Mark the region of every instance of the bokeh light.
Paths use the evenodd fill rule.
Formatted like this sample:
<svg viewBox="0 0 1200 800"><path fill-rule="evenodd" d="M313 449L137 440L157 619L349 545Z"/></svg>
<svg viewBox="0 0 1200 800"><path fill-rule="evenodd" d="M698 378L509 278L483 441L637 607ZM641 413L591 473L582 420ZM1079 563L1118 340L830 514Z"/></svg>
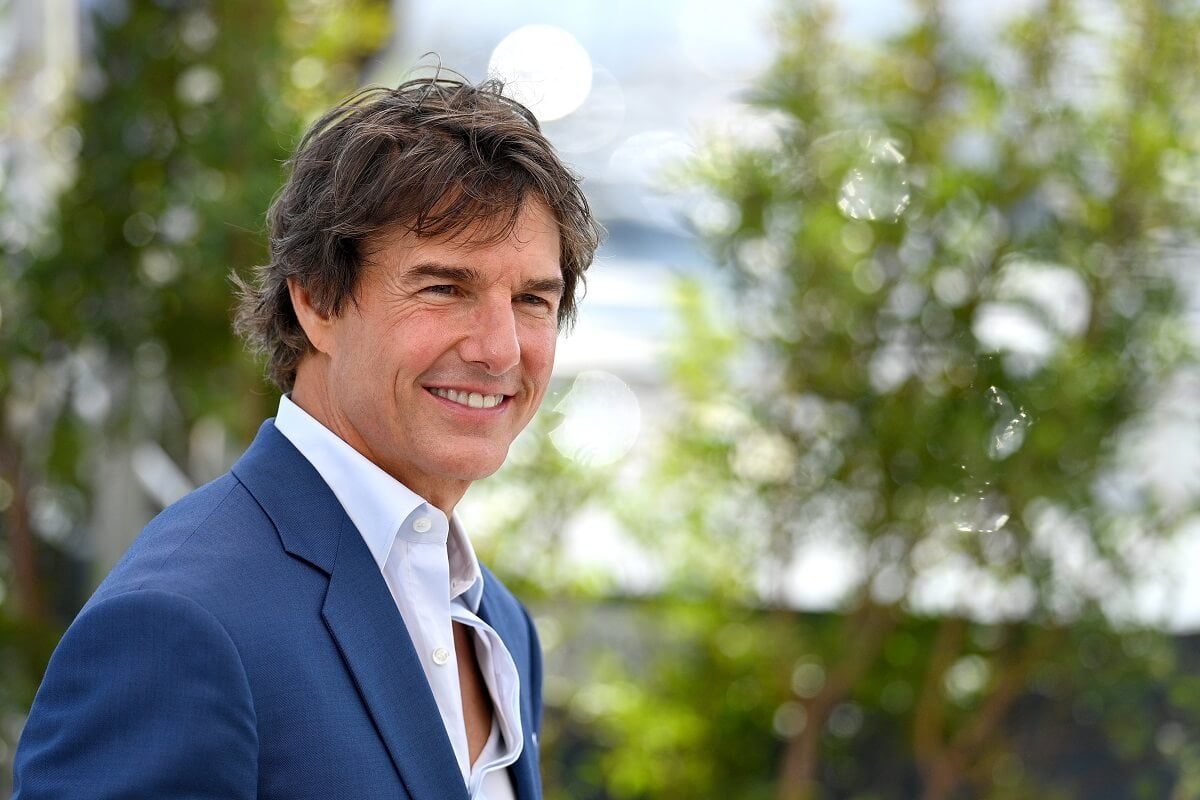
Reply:
<svg viewBox="0 0 1200 800"><path fill-rule="evenodd" d="M588 370L578 375L567 393L554 409L563 416L563 420L549 435L554 446L564 456L582 465L598 467L611 465L626 455L636 442L641 426L641 412L637 397L624 381L611 373L597 370Z"/></svg>
<svg viewBox="0 0 1200 800"><path fill-rule="evenodd" d="M587 51L572 34L558 27L547 25L526 25L505 36L493 51L488 68L488 73L501 79L507 84L506 93L526 106L543 122L560 119L578 109L587 98L591 90L593 79L591 59Z"/></svg>

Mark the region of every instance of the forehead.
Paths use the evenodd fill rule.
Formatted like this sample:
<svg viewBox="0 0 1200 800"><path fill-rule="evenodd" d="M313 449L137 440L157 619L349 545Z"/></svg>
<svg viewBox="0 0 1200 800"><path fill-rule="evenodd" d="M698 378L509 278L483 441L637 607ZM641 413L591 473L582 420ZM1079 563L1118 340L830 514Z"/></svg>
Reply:
<svg viewBox="0 0 1200 800"><path fill-rule="evenodd" d="M482 219L471 221L447 233L425 234L411 225L399 225L376 237L365 246L364 261L376 262L412 261L415 254L439 253L448 256L480 256L492 253L505 258L520 258L530 266L542 266L560 270L562 242L559 222L545 202L537 198L529 198L517 209L503 211Z"/></svg>

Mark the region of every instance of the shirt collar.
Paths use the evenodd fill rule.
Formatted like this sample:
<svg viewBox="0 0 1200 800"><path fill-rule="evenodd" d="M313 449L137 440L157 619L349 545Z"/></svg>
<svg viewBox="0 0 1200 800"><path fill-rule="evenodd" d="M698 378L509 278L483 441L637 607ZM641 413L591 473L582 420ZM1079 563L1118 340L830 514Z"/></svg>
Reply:
<svg viewBox="0 0 1200 800"><path fill-rule="evenodd" d="M282 395L274 425L318 471L358 530L381 571L396 542L398 533L407 520L417 512L445 519L443 512L432 505L381 469L293 402L287 395ZM460 596L472 612L477 612L483 589L482 575L475 552L456 515L449 520L446 548L449 566L451 599Z"/></svg>
<svg viewBox="0 0 1200 800"><path fill-rule="evenodd" d="M447 548L449 563L449 571L451 578L451 600L460 597L472 613L478 613L483 591L483 578L477 557L469 538L462 529L456 513L450 520Z"/></svg>

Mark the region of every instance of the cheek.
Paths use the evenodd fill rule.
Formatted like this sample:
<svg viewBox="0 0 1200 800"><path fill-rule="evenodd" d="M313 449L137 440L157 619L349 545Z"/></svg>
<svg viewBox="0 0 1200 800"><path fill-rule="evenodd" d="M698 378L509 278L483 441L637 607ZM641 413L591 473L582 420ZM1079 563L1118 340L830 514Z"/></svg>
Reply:
<svg viewBox="0 0 1200 800"><path fill-rule="evenodd" d="M541 336L523 345L522 350L522 358L526 379L537 385L539 391L544 390L550 379L554 364L556 341L556 336Z"/></svg>
<svg viewBox="0 0 1200 800"><path fill-rule="evenodd" d="M391 419L397 396L397 387L402 384L408 359L401 344L394 339L373 335L360 337L352 352L347 352L341 362L335 378L339 389L345 396L346 405L355 407L362 414L381 419Z"/></svg>
<svg viewBox="0 0 1200 800"><path fill-rule="evenodd" d="M346 387L357 387L357 391L370 395L376 394L381 384L390 381L391 370L386 368L393 356L385 345L377 340L373 342L364 338L349 359L344 359L341 379Z"/></svg>
<svg viewBox="0 0 1200 800"><path fill-rule="evenodd" d="M471 331L474 326L471 319L459 319L435 309L414 309L390 319L387 324L375 332L373 344L380 349L381 354L378 359L383 367L393 372L422 372L453 351L455 345L463 336L463 331Z"/></svg>
<svg viewBox="0 0 1200 800"><path fill-rule="evenodd" d="M541 405L550 382L553 369L557 339L557 330L547 333L539 332L538 336L527 339L522 345L522 357L524 378L531 393L532 402L528 412L530 418Z"/></svg>
<svg viewBox="0 0 1200 800"><path fill-rule="evenodd" d="M522 346L522 356L528 370L535 373L540 373L544 371L548 374L553 367L557 338L557 327L543 325L531 331L523 337Z"/></svg>

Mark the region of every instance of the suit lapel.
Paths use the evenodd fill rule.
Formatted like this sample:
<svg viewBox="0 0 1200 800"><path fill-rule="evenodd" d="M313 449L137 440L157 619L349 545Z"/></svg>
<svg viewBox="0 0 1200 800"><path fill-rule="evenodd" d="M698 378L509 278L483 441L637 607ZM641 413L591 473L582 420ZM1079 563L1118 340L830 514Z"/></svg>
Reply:
<svg viewBox="0 0 1200 800"><path fill-rule="evenodd" d="M372 557L356 530L347 523L350 535L343 529L343 543L321 613L349 668L410 795L416 800L467 799L465 785L438 709L403 621Z"/></svg>
<svg viewBox="0 0 1200 800"><path fill-rule="evenodd" d="M329 585L322 609L323 618L412 800L467 800L466 788L438 709L404 623L365 542L318 473L270 421L265 422L251 447L232 470L275 523L284 549L329 574Z"/></svg>
<svg viewBox="0 0 1200 800"><path fill-rule="evenodd" d="M533 725L523 698L519 704L522 732L524 739L522 752L518 759L510 768L510 774L513 780L516 797L520 800L537 800L541 798L540 783L538 779L539 759ZM515 631L511 630L512 622L495 601L495 588L489 590L487 583L492 577L485 570L485 584L479 610L479 617L496 631L502 640L510 646L521 638ZM529 670L519 670L522 682L521 691L524 696L531 688L523 684L529 679ZM515 662L520 657L517 653L513 653Z"/></svg>

